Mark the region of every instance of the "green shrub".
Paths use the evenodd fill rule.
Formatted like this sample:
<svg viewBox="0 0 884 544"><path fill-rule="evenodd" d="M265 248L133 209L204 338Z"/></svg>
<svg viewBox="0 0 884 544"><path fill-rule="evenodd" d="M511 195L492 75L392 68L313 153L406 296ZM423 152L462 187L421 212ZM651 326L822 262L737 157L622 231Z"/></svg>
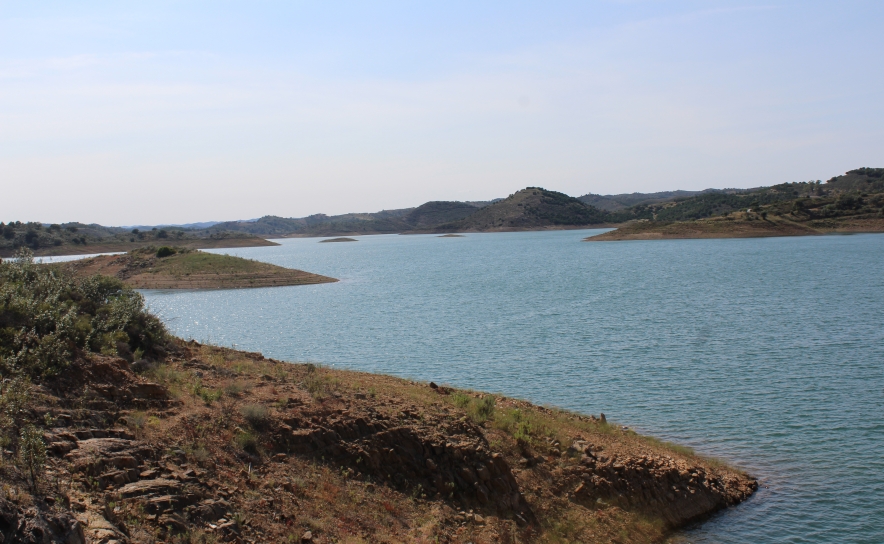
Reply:
<svg viewBox="0 0 884 544"><path fill-rule="evenodd" d="M477 423L481 424L491 418L494 414L496 399L493 395L486 395L480 399L475 399L471 404L468 411L471 418Z"/></svg>
<svg viewBox="0 0 884 544"><path fill-rule="evenodd" d="M43 467L46 461L46 446L42 436L42 432L32 425L26 425L21 431L18 450L20 465L30 477L32 488L36 488L38 478L43 472Z"/></svg>
<svg viewBox="0 0 884 544"><path fill-rule="evenodd" d="M19 435L19 431L26 415L25 406L29 397L30 382L26 377L16 376L15 378L3 380L0 384L0 449L16 449Z"/></svg>
<svg viewBox="0 0 884 544"><path fill-rule="evenodd" d="M163 354L167 334L161 322L145 311L143 295L124 286L120 280L105 276L93 276L79 280L55 268L34 263L33 254L23 249L17 259L0 262L0 378L22 373L35 377L54 375L66 367L77 352L87 351L117 355L131 354L135 349L149 355Z"/></svg>
<svg viewBox="0 0 884 544"><path fill-rule="evenodd" d="M455 392L451 397L453 402L457 407L461 408L465 408L469 405L471 401L471 397L461 392Z"/></svg>
<svg viewBox="0 0 884 544"><path fill-rule="evenodd" d="M234 441L239 448L250 453L257 453L258 440L256 436L250 432L247 431L237 432Z"/></svg>
<svg viewBox="0 0 884 544"><path fill-rule="evenodd" d="M175 249L168 246L162 246L157 250L156 255L157 258L164 258L172 255L176 253Z"/></svg>
<svg viewBox="0 0 884 544"><path fill-rule="evenodd" d="M268 410L265 406L257 404L249 404L244 406L240 409L240 413L253 428L258 429L263 429L267 424L269 420L269 414Z"/></svg>
<svg viewBox="0 0 884 544"><path fill-rule="evenodd" d="M249 389L250 385L245 382L239 381L228 383L228 384L224 386L224 393L229 396L233 397L237 397L245 391Z"/></svg>
<svg viewBox="0 0 884 544"><path fill-rule="evenodd" d="M535 427L530 420L530 416L519 409L511 409L495 414L494 421L494 426L512 435L516 440L520 440L526 442L530 442L533 434L535 433Z"/></svg>
<svg viewBox="0 0 884 544"><path fill-rule="evenodd" d="M458 407L466 410L469 417L476 423L481 424L493 417L495 408L496 398L492 395L486 395L481 398L476 399L467 394L458 391L451 395L452 402Z"/></svg>

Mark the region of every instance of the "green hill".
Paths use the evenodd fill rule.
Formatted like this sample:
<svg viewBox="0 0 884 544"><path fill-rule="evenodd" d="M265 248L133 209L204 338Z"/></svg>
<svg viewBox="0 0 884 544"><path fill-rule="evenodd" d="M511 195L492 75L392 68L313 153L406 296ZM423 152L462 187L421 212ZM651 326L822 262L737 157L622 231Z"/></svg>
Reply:
<svg viewBox="0 0 884 544"><path fill-rule="evenodd" d="M433 228L439 225L456 221L463 219L477 212L478 208L476 206L462 202L440 201L430 201L416 208L404 217L404 221L413 229L422 229Z"/></svg>
<svg viewBox="0 0 884 544"><path fill-rule="evenodd" d="M704 192L712 192L717 190L711 189L704 191L686 191L682 190L658 192L654 193L634 193L610 195L599 195L590 193L577 198L586 204L590 205L605 211L614 212L639 205L646 205L657 204L678 199L691 197Z"/></svg>
<svg viewBox="0 0 884 544"><path fill-rule="evenodd" d="M609 214L565 194L536 187L529 187L493 204L478 210L464 219L439 226L436 230L458 230L481 231L554 227L573 227L606 223Z"/></svg>

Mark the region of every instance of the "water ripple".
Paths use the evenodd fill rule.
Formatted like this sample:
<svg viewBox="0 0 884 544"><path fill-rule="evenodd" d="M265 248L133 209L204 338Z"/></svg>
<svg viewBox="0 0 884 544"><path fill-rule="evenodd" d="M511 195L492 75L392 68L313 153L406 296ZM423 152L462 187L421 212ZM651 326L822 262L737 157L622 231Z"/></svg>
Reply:
<svg viewBox="0 0 884 544"><path fill-rule="evenodd" d="M684 542L751 543L884 542L884 394L884 235L870 235L742 240L685 240L588 244L579 241L586 231L471 235L457 240L415 235L362 237L356 244L318 244L312 239L285 240L280 247L219 250L340 278L341 282L329 285L231 291L146 293L149 303L178 335L262 352L269 356L386 373L504 393L589 413L601 412L642 432L685 444L743 467L761 479L762 489L750 500L682 533Z"/></svg>

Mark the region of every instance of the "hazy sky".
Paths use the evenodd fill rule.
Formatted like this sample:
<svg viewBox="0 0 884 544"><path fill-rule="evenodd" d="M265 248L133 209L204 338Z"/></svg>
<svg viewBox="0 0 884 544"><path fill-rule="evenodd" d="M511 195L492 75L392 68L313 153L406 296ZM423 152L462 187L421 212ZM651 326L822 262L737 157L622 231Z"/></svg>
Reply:
<svg viewBox="0 0 884 544"><path fill-rule="evenodd" d="M884 165L884 1L696 1L624 0L564 2L352 2L0 2L0 220L79 221L118 225L168 223L377 210L415 206L429 200L484 200L534 185L572 194L753 186L830 177L856 167Z"/></svg>

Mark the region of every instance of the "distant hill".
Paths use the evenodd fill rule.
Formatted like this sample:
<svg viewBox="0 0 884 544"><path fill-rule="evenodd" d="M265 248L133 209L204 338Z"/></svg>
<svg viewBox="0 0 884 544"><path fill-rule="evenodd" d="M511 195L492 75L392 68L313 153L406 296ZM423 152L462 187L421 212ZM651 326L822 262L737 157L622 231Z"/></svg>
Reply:
<svg viewBox="0 0 884 544"><path fill-rule="evenodd" d="M263 239L291 236L338 236L401 233L514 230L575 227L606 224L622 224L633 221L680 222L703 220L751 211L787 215L791 221L819 221L850 217L865 223L855 223L851 230L863 229L867 219L878 216L884 191L884 168L859 168L828 180L791 183L748 189L709 189L702 191L673 191L608 195L587 194L578 198L536 187L529 187L503 199L470 202L448 201L431 201L417 207L337 215L316 214L298 218L267 216L251 220L222 222L203 228L206 223L193 223L192 228L172 227L134 229L77 223L49 226L39 223L0 223L0 256L11 256L18 247L29 247L39 255L124 251L150 244L174 244L191 248L228 247L272 244Z"/></svg>
<svg viewBox="0 0 884 544"><path fill-rule="evenodd" d="M630 222L616 231L593 237L592 241L613 240L675 238L714 238L822 234L836 232L884 232L884 168L860 168L832 178L825 183L818 181L785 183L772 186L745 190L722 190L650 205L638 205L609 213L613 223Z"/></svg>
<svg viewBox="0 0 884 544"><path fill-rule="evenodd" d="M577 198L578 200L602 210L613 212L638 205L644 205L655 204L682 198L686 198L706 192L713 192L718 190L712 189L708 189L704 191L688 191L682 190L658 192L654 193L635 193L611 195L598 195L590 193Z"/></svg>
<svg viewBox="0 0 884 544"><path fill-rule="evenodd" d="M223 222L210 227L209 231L225 231L244 232L261 236L311 235L316 236L347 234L360 234L393 233L410 229L409 225L401 218L416 208L394 210L386 210L374 213L354 213L331 216L320 214L299 218L285 218L277 216L265 216L252 221Z"/></svg>
<svg viewBox="0 0 884 544"><path fill-rule="evenodd" d="M463 202L434 201L423 204L407 214L403 219L412 229L422 229L433 228L439 225L461 220L477 212L478 208L471 204Z"/></svg>
<svg viewBox="0 0 884 544"><path fill-rule="evenodd" d="M480 209L461 220L441 225L436 230L444 231L451 230L480 231L553 227L583 226L604 223L608 218L607 213L560 192L550 191L537 187L529 187L491 205Z"/></svg>
<svg viewBox="0 0 884 544"><path fill-rule="evenodd" d="M208 230L244 232L267 237L296 235L305 236L323 236L369 234L397 233L430 228L462 219L476 212L484 204L475 202L431 201L414 208L389 210L373 213L354 213L332 216L317 214L301 218L285 218L274 216L265 216L255 221L245 222L226 222L215 225Z"/></svg>
<svg viewBox="0 0 884 544"><path fill-rule="evenodd" d="M106 227L95 224L71 223L45 225L39 222L21 222L0 223L0 257L11 257L21 248L29 248L35 255L43 256L100 253L109 252L123 252L149 245L173 244L190 248L205 248L263 246L275 244L259 237L240 232L193 230L176 228L128 229L117 227Z"/></svg>
<svg viewBox="0 0 884 544"><path fill-rule="evenodd" d="M830 190L844 192L854 191L872 193L880 193L884 192L884 168L861 168L852 170L841 176L834 177L827 181L825 187Z"/></svg>

